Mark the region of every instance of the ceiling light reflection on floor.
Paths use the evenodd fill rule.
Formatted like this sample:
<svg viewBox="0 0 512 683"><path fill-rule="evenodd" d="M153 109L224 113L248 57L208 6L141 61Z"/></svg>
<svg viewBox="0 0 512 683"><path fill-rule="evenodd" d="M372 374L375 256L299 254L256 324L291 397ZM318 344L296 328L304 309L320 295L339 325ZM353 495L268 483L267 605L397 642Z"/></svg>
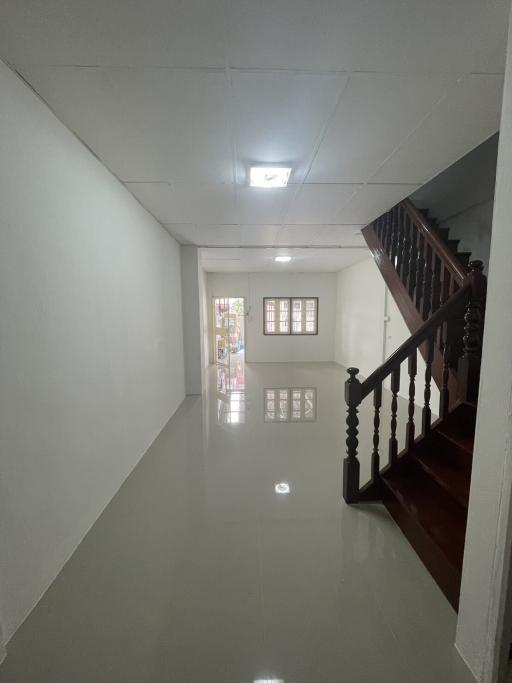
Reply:
<svg viewBox="0 0 512 683"><path fill-rule="evenodd" d="M258 679L253 682L255 683L284 683L284 680L282 679Z"/></svg>
<svg viewBox="0 0 512 683"><path fill-rule="evenodd" d="M280 482L275 485L275 492L279 494L286 494L290 493L290 487L288 483L286 482Z"/></svg>

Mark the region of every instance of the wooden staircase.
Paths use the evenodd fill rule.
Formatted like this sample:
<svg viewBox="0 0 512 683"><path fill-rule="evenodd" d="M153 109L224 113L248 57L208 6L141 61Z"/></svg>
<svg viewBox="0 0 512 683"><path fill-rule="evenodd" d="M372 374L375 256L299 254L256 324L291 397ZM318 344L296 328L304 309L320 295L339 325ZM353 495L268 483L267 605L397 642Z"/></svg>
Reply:
<svg viewBox="0 0 512 683"><path fill-rule="evenodd" d="M449 230L438 226L425 211L418 211L409 200L404 200L362 231L378 266L411 332L411 337L364 381L358 380L358 368L349 368L345 391L347 406L347 450L343 473L343 494L347 503L378 500L383 502L455 609L458 605L470 484L485 304L486 278L482 275L482 262L469 260L470 254L458 250L458 241L449 239ZM371 480L360 487L359 439L359 409L363 400L371 395L373 399L373 449L371 456ZM407 368L407 422L405 426L405 446L399 451L397 434L399 397L402 365ZM390 436L386 455L380 444L383 384L389 377L391 390ZM418 351L425 361L424 395L417 397L416 386ZM431 393L432 379L440 390L439 418L432 422ZM415 423L417 405L421 405L421 425Z"/></svg>

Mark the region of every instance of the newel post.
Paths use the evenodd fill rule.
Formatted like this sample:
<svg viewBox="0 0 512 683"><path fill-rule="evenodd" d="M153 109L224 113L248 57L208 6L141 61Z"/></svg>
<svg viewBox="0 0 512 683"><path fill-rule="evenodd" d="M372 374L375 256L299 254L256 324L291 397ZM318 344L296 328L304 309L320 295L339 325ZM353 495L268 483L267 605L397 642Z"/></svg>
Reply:
<svg viewBox="0 0 512 683"><path fill-rule="evenodd" d="M353 503L357 501L359 494L360 464L357 457L358 441L358 407L361 402L361 383L356 377L359 371L357 368L348 368L349 379L345 382L345 398L347 405L347 436L346 443L347 447L346 456L343 462L343 494L344 500L348 503Z"/></svg>
<svg viewBox="0 0 512 683"><path fill-rule="evenodd" d="M458 372L459 396L463 401L475 402L478 396L483 334L483 328L485 311L486 279L483 273L483 263L479 260L469 262L470 271L468 277L471 283L471 293L466 306L464 318L463 354L459 361Z"/></svg>

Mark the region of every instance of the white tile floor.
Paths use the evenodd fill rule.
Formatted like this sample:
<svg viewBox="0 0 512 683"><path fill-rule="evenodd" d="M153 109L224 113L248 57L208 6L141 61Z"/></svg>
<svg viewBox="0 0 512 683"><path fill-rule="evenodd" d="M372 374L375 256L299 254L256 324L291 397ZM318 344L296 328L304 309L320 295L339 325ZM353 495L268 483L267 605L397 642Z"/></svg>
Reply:
<svg viewBox="0 0 512 683"><path fill-rule="evenodd" d="M1 683L252 683L263 680L297 683L469 683L473 680L452 645L457 617L397 527L381 505L348 508L341 500L341 464L344 440L343 370L334 364L271 364L247 366L232 373L231 379L211 368L208 398L187 398L111 503L42 600L11 642L8 656L0 672ZM264 420L264 388L316 387L316 420L277 423ZM274 492L278 482L289 483L289 495Z"/></svg>

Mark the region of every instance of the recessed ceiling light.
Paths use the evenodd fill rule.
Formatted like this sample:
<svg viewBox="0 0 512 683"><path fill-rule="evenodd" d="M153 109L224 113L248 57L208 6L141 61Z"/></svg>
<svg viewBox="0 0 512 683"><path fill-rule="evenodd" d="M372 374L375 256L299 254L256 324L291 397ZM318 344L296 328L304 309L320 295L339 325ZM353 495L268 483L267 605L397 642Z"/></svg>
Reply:
<svg viewBox="0 0 512 683"><path fill-rule="evenodd" d="M269 188L283 188L287 186L289 178L291 172L291 168L285 167L268 167L259 166L250 168L250 187Z"/></svg>
<svg viewBox="0 0 512 683"><path fill-rule="evenodd" d="M276 256L274 260L277 262L281 263L285 263L290 262L292 257L290 256L283 255L281 256Z"/></svg>
<svg viewBox="0 0 512 683"><path fill-rule="evenodd" d="M280 482L275 485L275 492L279 494L288 494L290 491L290 487L288 483L286 482Z"/></svg>

